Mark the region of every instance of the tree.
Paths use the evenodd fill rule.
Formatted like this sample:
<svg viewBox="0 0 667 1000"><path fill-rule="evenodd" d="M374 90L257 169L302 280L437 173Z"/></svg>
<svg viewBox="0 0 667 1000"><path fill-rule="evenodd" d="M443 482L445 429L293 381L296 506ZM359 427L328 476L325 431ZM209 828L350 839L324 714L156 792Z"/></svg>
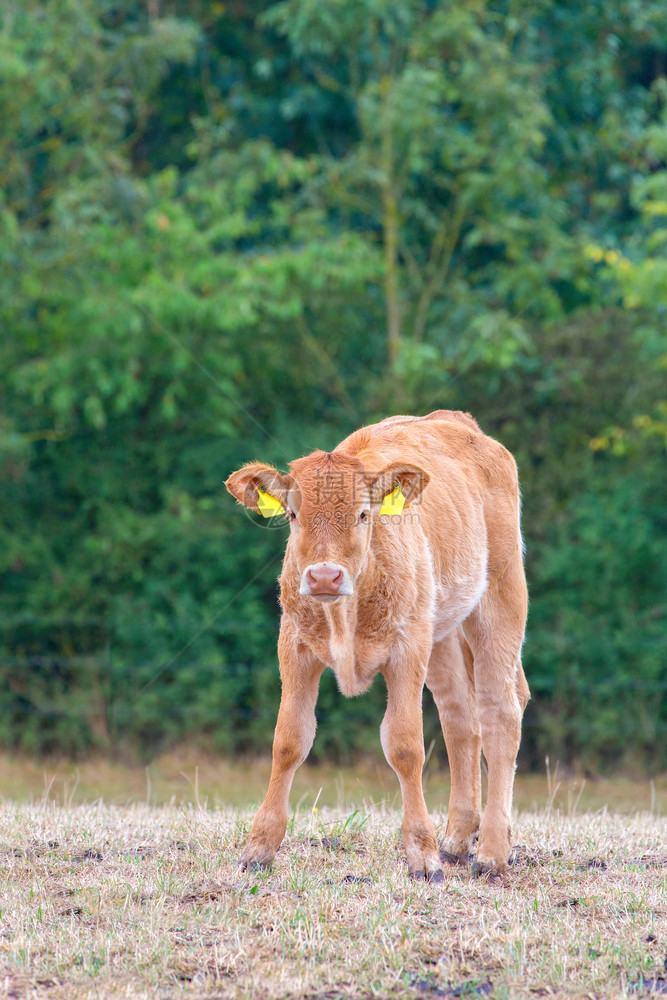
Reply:
<svg viewBox="0 0 667 1000"><path fill-rule="evenodd" d="M355 426L398 410L467 409L517 453L522 474L533 614L525 661L536 692L526 746L533 764L546 749L589 764L651 758L650 737L665 724L659 674L664 615L656 596L664 586L664 264L664 9L652 0L621 4L432 2L409 0L211 4L33 0L5 5L0 43L0 400L0 590L2 594L0 742L6 746L83 753L95 746L150 754L185 737L232 751L268 747L277 694L275 581L283 538L237 515L221 488L231 469L253 456L280 464L316 447L331 448ZM373 731L358 724L382 714L381 686L364 701L342 702L330 676L323 681L319 746L330 755L378 746ZM625 715L621 696L634 682L639 692Z"/></svg>
<svg viewBox="0 0 667 1000"><path fill-rule="evenodd" d="M535 66L527 61L517 28L473 0L459 5L394 2L339 3L335 8L305 0L289 0L272 8L263 20L284 33L305 74L348 106L357 128L343 150L321 135L321 170L312 183L320 205L325 206L332 224L362 232L371 245L381 244L388 358L392 381L430 367L439 370L473 352L491 349L499 362L508 364L517 345L525 340L523 317L558 313L560 306L553 282L568 275L567 242L558 230L565 206L549 196L539 159L550 117Z"/></svg>

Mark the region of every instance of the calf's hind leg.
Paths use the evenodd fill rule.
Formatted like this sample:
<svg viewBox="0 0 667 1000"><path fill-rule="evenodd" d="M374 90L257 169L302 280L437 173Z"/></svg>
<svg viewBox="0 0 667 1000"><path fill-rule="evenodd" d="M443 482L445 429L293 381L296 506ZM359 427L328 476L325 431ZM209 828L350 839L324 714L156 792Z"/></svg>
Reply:
<svg viewBox="0 0 667 1000"><path fill-rule="evenodd" d="M460 629L434 644L428 668L426 684L434 697L444 735L450 771L451 785L446 833L442 845L443 859L467 864L475 835L479 827L481 811L481 739L474 685L472 653Z"/></svg>
<svg viewBox="0 0 667 1000"><path fill-rule="evenodd" d="M522 714L530 694L520 660L527 608L527 596L522 566L519 560L516 565L510 565L501 578L491 584L479 605L465 623L465 634L473 651L475 687L483 750L488 765L488 797L481 821L476 861L473 867L477 873L502 871L506 866L511 844L511 811L515 766L520 742Z"/></svg>

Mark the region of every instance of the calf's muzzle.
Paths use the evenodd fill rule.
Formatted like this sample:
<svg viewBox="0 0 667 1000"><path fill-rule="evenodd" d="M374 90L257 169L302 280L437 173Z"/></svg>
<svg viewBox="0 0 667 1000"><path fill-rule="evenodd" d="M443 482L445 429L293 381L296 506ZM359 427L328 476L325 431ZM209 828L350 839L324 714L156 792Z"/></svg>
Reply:
<svg viewBox="0 0 667 1000"><path fill-rule="evenodd" d="M345 569L340 565L328 563L316 563L307 567L302 575L300 590L302 595L326 599L330 599L351 594L353 590L349 575Z"/></svg>

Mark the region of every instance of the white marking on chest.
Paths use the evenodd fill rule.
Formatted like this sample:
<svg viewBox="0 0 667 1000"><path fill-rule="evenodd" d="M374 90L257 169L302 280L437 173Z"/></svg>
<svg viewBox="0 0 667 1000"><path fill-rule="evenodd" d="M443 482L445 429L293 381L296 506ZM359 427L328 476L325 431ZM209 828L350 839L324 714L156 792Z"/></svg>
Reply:
<svg viewBox="0 0 667 1000"><path fill-rule="evenodd" d="M387 652L382 643L376 646L358 642L356 631L356 613L352 621L345 615L334 615L330 616L329 657L328 664L335 673L340 690L347 697L358 695L367 690L374 676L387 659Z"/></svg>
<svg viewBox="0 0 667 1000"><path fill-rule="evenodd" d="M334 606L327 615L330 631L329 641L330 665L336 676L340 690L345 696L351 696L359 693L355 665L355 647L356 613L352 616L354 620L350 621L345 606Z"/></svg>
<svg viewBox="0 0 667 1000"><path fill-rule="evenodd" d="M441 640L468 617L480 601L488 585L487 572L487 552L479 560L473 570L465 575L456 575L446 576L436 584L433 620L433 642Z"/></svg>

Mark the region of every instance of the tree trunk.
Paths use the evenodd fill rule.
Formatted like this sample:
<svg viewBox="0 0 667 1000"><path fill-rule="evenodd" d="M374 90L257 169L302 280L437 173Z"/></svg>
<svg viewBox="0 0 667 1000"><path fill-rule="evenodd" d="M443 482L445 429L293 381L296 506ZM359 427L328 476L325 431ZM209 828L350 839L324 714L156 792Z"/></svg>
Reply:
<svg viewBox="0 0 667 1000"><path fill-rule="evenodd" d="M388 110L389 88L387 88L382 136L382 161L384 177L382 194L383 206L383 235L385 266L385 278L384 282L387 324L388 350L388 365L390 373L394 371L398 357L401 337L400 297L398 255L399 235L399 221L398 200L395 186L393 140L390 117Z"/></svg>

